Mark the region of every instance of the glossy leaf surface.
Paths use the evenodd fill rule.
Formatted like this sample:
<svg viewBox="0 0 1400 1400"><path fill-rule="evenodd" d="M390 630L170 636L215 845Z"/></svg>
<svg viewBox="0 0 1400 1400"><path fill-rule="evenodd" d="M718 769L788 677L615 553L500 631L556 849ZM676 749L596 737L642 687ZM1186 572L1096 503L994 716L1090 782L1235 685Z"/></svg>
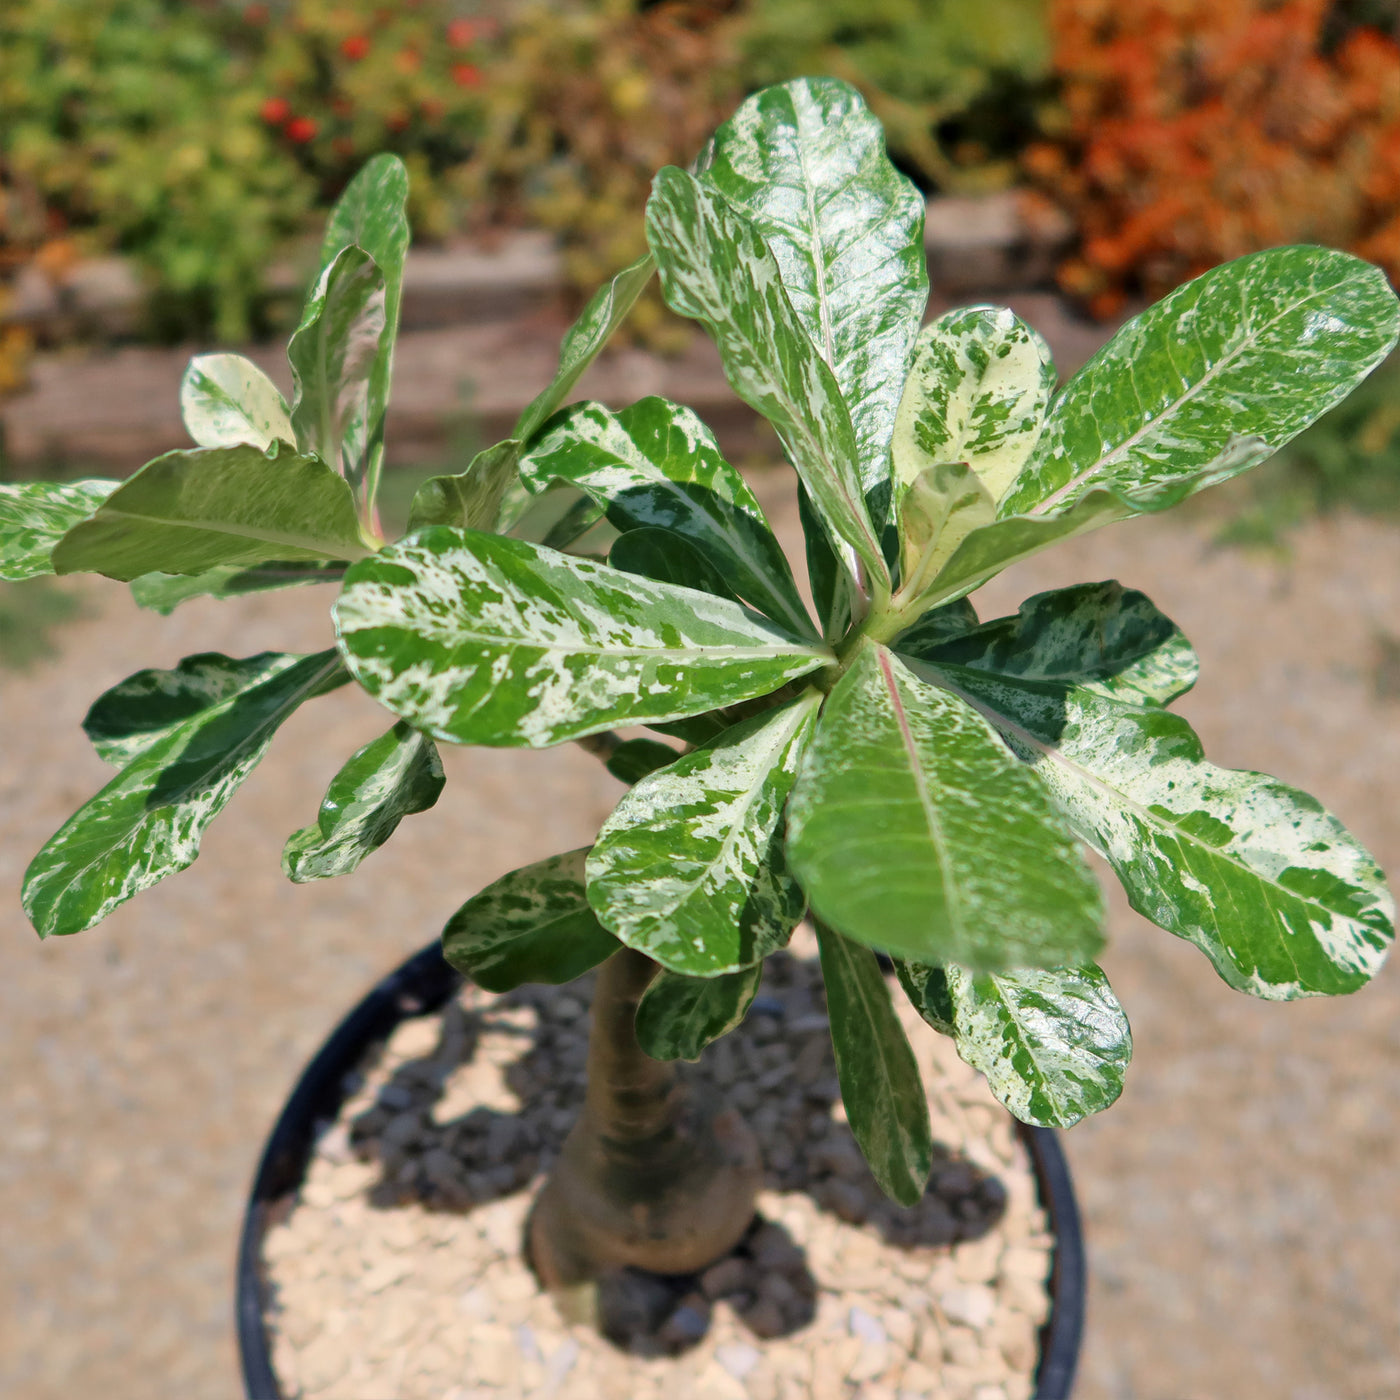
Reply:
<svg viewBox="0 0 1400 1400"><path fill-rule="evenodd" d="M1090 958L1102 944L1101 893L1042 784L1014 758L981 715L959 697L920 680L883 647L865 648L827 699L788 810L788 857L817 914L847 936L891 953L931 963L959 962L982 970L1073 964Z"/></svg>
<svg viewBox="0 0 1400 1400"><path fill-rule="evenodd" d="M1129 493L1159 491L1193 475L1221 454L1233 437L1258 437L1272 453L1348 394L1390 352L1400 331L1400 307L1381 270L1348 254L1314 246L1269 249L1225 264L1184 285L1125 325L1071 380L1055 400L1035 452L1001 507L1003 515L1056 512L1098 487Z"/></svg>
<svg viewBox="0 0 1400 1400"><path fill-rule="evenodd" d="M618 942L598 923L587 901L584 883L585 848L530 864L506 875L466 902L449 921L443 933L443 957L455 968L488 991L503 992L528 982L562 984L583 974L618 950Z"/></svg>
<svg viewBox="0 0 1400 1400"><path fill-rule="evenodd" d="M1168 704L1194 686L1199 670L1198 658L1182 633L1144 594L1108 581L1082 584L1034 595L1022 604L1016 614L964 629L958 635L941 637L915 631L898 640L899 652L935 663L962 664L1003 675L1078 685L1123 699Z"/></svg>
<svg viewBox="0 0 1400 1400"><path fill-rule="evenodd" d="M343 577L345 566L339 563L273 561L266 564L248 567L237 565L222 566L194 575L176 575L157 572L143 575L131 581L131 592L138 606L168 616L182 603L197 597L225 598L310 584L339 582Z"/></svg>
<svg viewBox="0 0 1400 1400"><path fill-rule="evenodd" d="M888 571L865 504L857 444L850 414L832 369L818 353L786 294L776 259L752 224L715 191L679 169L667 167L657 175L647 210L648 236L659 267L667 301L674 311L702 322L716 342L727 377L737 394L770 421L781 437L817 511L835 540L848 545L874 578L887 579Z"/></svg>
<svg viewBox="0 0 1400 1400"><path fill-rule="evenodd" d="M181 413L185 428L197 444L208 448L250 444L266 451L276 440L294 446L296 439L288 408L276 386L257 365L240 355L224 353L193 357L183 377L180 390Z"/></svg>
<svg viewBox="0 0 1400 1400"><path fill-rule="evenodd" d="M283 451L272 457L251 446L178 450L150 462L110 495L91 518L71 528L53 551L54 569L60 573L89 571L128 581L147 573L199 574L223 565L251 566L267 562L358 558L370 552L361 537L349 486L320 460Z"/></svg>
<svg viewBox="0 0 1400 1400"><path fill-rule="evenodd" d="M664 529L648 528L627 531L615 540L608 554L608 563L617 569L651 579L705 592L737 602L738 598L717 566L683 537Z"/></svg>
<svg viewBox="0 0 1400 1400"><path fill-rule="evenodd" d="M711 977L750 966L785 943L806 907L804 896L787 869L783 849L782 814L804 747L814 725L821 696L811 688L789 704L736 725L716 739L638 782L622 799L603 826L588 862L589 898L602 923L624 942L676 973Z"/></svg>
<svg viewBox="0 0 1400 1400"><path fill-rule="evenodd" d="M322 802L317 822L290 836L283 850L283 869L291 880L298 883L350 873L391 837L404 817L431 808L436 802L446 781L434 741L400 721L389 732L357 751L334 777Z"/></svg>
<svg viewBox="0 0 1400 1400"><path fill-rule="evenodd" d="M340 644L352 672L373 697L433 736L463 743L542 747L621 724L665 722L763 695L830 661L830 656L736 604L704 593L663 584L515 539L435 526L352 567L335 610Z"/></svg>
<svg viewBox="0 0 1400 1400"><path fill-rule="evenodd" d="M302 702L348 680L337 654L330 651L306 657L285 656L281 662L173 727L140 751L106 787L77 811L44 846L26 871L22 895L24 909L41 936L76 933L94 925L122 903L195 861L205 829L266 752L277 728Z"/></svg>
<svg viewBox="0 0 1400 1400"><path fill-rule="evenodd" d="M384 276L368 253L354 246L344 248L324 271L287 346L296 387L291 414L299 451L320 457L353 484L359 481L369 444L369 383L378 359L386 327Z"/></svg>
<svg viewBox="0 0 1400 1400"><path fill-rule="evenodd" d="M1123 883L1133 907L1154 923L1200 946L1229 985L1268 1000L1355 991L1377 971L1392 941L1393 905L1382 874L1369 854L1313 798L1261 774L1221 769L1204 762L1199 741L1185 721L1156 706L1117 701L1088 688L1003 676L969 667L940 664L935 674L976 703L1035 770L1079 834L1106 857Z"/></svg>
<svg viewBox="0 0 1400 1400"><path fill-rule="evenodd" d="M520 461L521 476L532 490L541 491L557 480L575 486L603 505L612 524L621 532L653 527L668 530L697 547L722 573L734 593L795 632L811 630L784 555L756 498L738 471L725 460L710 430L690 409L651 396L615 414L596 402L577 405L548 424Z"/></svg>
<svg viewBox="0 0 1400 1400"><path fill-rule="evenodd" d="M678 975L663 969L650 984L638 1005L635 1023L636 1037L643 1052L655 1059L698 1061L705 1047L741 1024L756 994L762 974L760 963L737 972L705 978Z"/></svg>
<svg viewBox="0 0 1400 1400"><path fill-rule="evenodd" d="M981 482L994 505L1014 482L1037 444L1056 377L1050 350L1039 334L1004 307L979 306L947 312L920 331L896 419L892 449L893 469L898 486L908 487L928 468L941 464L964 462Z"/></svg>
<svg viewBox="0 0 1400 1400"><path fill-rule="evenodd" d="M928 1106L915 1057L891 1001L889 989L874 952L817 923L820 957L839 1083L849 1124L878 1184L886 1194L903 1206L915 1206L924 1195L932 1160L931 1130Z"/></svg>
<svg viewBox="0 0 1400 1400"><path fill-rule="evenodd" d="M511 436L522 441L528 440L565 401L579 379L596 358L633 306L657 268L651 253L647 253L620 271L592 297L561 343L559 366L553 382L524 410Z"/></svg>
<svg viewBox="0 0 1400 1400"><path fill-rule="evenodd" d="M974 974L961 967L919 970L928 975L922 991L932 1016L916 998L916 1007L940 1030L944 1012L951 1012L951 1027L961 1059L984 1074L996 1098L1020 1121L1044 1127L1066 1128L1110 1106L1120 1095L1133 1048L1129 1024L1101 969L1090 964L1074 969L1023 970L998 974Z"/></svg>
<svg viewBox="0 0 1400 1400"><path fill-rule="evenodd" d="M290 668L299 658L281 653L267 652L239 660L219 653L204 653L184 658L175 668L141 670L105 692L93 703L83 721L84 731L103 760L122 768L175 731L210 710Z"/></svg>
<svg viewBox="0 0 1400 1400"><path fill-rule="evenodd" d="M607 758L605 765L609 773L620 781L629 785L634 784L651 773L674 762L680 756L676 749L660 741L643 738L636 738L621 742Z"/></svg>
<svg viewBox="0 0 1400 1400"><path fill-rule="evenodd" d="M716 133L701 162L700 176L746 213L774 255L798 322L831 370L850 411L861 478L877 522L882 520L888 503L889 450L900 393L928 294L927 261L923 245L924 197L887 159L882 128L854 87L832 78L802 78L763 90L748 99Z"/></svg>
<svg viewBox="0 0 1400 1400"><path fill-rule="evenodd" d="M72 527L90 516L120 484L114 480L90 479L68 482L0 482L0 579L14 581L54 573L51 557L55 546Z"/></svg>

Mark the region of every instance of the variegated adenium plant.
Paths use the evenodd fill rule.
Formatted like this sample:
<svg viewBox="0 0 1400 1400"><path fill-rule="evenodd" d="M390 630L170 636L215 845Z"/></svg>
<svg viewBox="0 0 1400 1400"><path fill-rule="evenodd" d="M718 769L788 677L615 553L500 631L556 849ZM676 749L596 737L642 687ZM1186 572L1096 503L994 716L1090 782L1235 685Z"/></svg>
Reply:
<svg viewBox="0 0 1400 1400"><path fill-rule="evenodd" d="M1377 864L1315 800L1268 777L1209 766L1190 727L1167 708L1197 675L1188 641L1140 592L1101 582L1034 596L1013 616L980 623L966 595L1016 560L1099 525L1167 507L1262 460L1350 392L1397 342L1397 300L1375 267L1317 246L1274 249L1215 268L1135 319L1059 391L1045 341L1006 309L973 306L924 324L923 199L888 163L879 126L847 85L806 79L758 93L716 135L691 170L661 170L646 215L650 252L600 292L565 339L558 375L505 440L419 490L405 537L385 543L374 506L407 229L403 168L387 156L370 163L333 214L321 274L289 349L297 390L290 408L258 368L231 354L195 359L181 391L194 448L161 456L126 481L0 487L0 536L7 575L88 570L131 582L141 602L166 610L188 597L339 579L334 645L316 655L200 656L131 678L97 700L86 729L119 774L51 839L28 869L23 902L41 934L74 933L195 858L202 833L296 706L353 678L396 718L334 778L316 822L289 839L284 864L294 881L347 873L442 789L436 742L538 747L582 739L631 785L591 846L516 871L468 901L446 927L448 959L487 988L572 979L624 944L660 965L637 1011L636 1034L653 1058L691 1058L744 1017L763 964L809 910L817 925L839 1075L851 1123L883 1188L903 1203L920 1195L931 1163L928 1114L877 953L889 954L904 990L1023 1122L1068 1126L1116 1099L1130 1054L1129 1026L1094 958L1103 941L1101 895L1080 843L1105 856L1142 915L1201 948L1227 983L1266 1000L1351 992L1375 973L1391 940L1391 902ZM712 334L735 392L772 423L798 476L814 616L752 492L690 409L655 397L621 409L565 401L655 270L670 306ZM616 726L646 726L665 737L616 740Z"/></svg>

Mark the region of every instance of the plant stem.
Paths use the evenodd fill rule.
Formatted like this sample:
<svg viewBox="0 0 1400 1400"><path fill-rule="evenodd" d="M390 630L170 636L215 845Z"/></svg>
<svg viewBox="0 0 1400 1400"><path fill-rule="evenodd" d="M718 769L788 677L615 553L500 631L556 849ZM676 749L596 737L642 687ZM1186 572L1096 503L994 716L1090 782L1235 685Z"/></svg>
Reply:
<svg viewBox="0 0 1400 1400"><path fill-rule="evenodd" d="M735 1112L681 1076L674 1063L653 1060L643 1052L635 1036L635 1009L658 968L646 956L624 947L601 967L594 995L585 1105L532 1212L528 1237L532 1262L546 1288L570 1287L628 1264L663 1273L683 1273L702 1268L733 1247L750 1223L761 1175L756 1141Z"/></svg>

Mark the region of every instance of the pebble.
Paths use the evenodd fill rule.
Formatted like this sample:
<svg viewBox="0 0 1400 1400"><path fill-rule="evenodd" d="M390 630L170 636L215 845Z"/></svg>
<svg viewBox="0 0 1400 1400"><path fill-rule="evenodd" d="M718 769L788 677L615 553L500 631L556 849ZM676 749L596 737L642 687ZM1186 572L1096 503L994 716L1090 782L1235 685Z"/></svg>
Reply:
<svg viewBox="0 0 1400 1400"><path fill-rule="evenodd" d="M931 1112L949 1151L938 1157L925 1202L911 1211L894 1208L880 1195L844 1121L816 965L777 956L765 969L765 1003L692 1069L741 1106L761 1141L768 1173L757 1225L732 1254L691 1279L665 1280L632 1300L630 1331L614 1346L591 1323L594 1307L571 1311L541 1294L520 1253L531 1195L578 1114L588 978L566 991L530 987L496 998L469 988L446 1016L403 1023L322 1141L296 1210L266 1238L264 1256L277 1293L275 1357L289 1391L304 1400L360 1400L369 1392L448 1400L887 1400L1031 1400L1051 1246L1024 1148L978 1078L965 1075L950 1046L910 1013L907 1028L931 1086ZM971 1125L985 1129L985 1140L963 1140Z"/></svg>

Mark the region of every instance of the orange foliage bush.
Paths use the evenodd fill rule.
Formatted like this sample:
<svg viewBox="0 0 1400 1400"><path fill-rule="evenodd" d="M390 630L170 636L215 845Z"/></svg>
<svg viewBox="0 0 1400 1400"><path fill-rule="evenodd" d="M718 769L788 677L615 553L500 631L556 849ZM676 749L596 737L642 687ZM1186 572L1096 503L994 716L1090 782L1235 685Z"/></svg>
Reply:
<svg viewBox="0 0 1400 1400"><path fill-rule="evenodd" d="M1304 241L1348 249L1381 265L1400 284L1400 44L1374 28L1353 28L1328 52L1322 41L1332 5L1323 0L1051 0L1054 60L1062 85L1062 132L1030 149L1026 159L1033 178L1075 216L1081 236L1079 251L1061 269L1061 285L1100 315L1113 315L1129 294L1157 295L1222 261L1264 247Z"/></svg>

